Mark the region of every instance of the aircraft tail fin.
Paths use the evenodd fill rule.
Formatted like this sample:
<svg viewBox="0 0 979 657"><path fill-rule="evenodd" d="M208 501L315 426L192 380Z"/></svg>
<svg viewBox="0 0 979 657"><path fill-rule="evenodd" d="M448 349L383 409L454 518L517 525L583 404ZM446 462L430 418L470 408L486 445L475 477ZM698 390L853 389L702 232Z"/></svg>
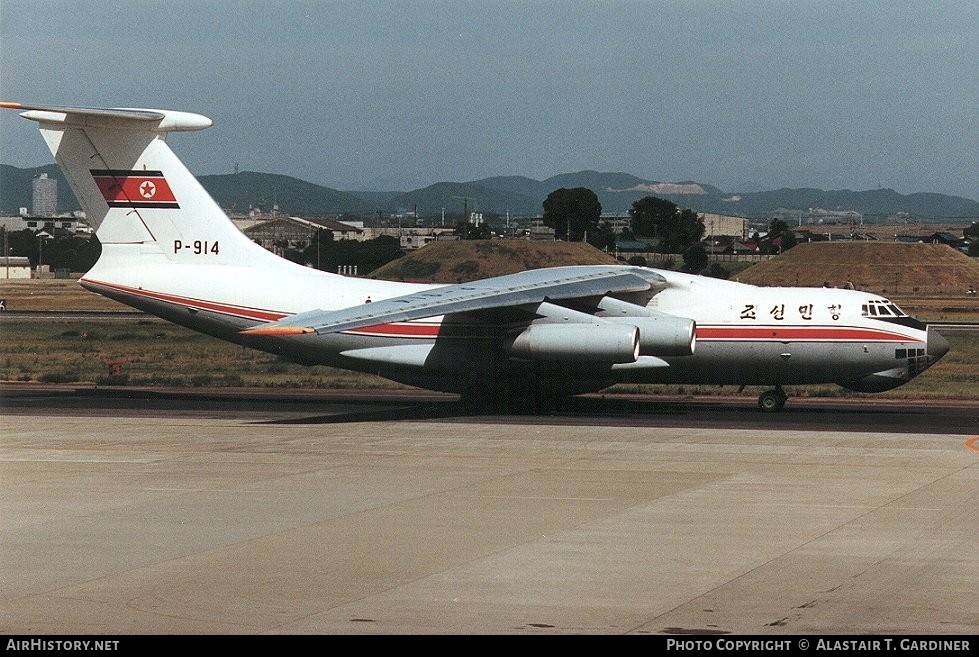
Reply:
<svg viewBox="0 0 979 657"><path fill-rule="evenodd" d="M36 122L49 148L57 161L103 246L102 266L113 260L116 266L137 256L149 256L158 262L198 264L237 264L277 258L242 234L165 142L169 132L202 130L213 125L209 118L197 114L167 110L118 108L110 109L60 107L0 103L0 108L23 110L20 116Z"/></svg>

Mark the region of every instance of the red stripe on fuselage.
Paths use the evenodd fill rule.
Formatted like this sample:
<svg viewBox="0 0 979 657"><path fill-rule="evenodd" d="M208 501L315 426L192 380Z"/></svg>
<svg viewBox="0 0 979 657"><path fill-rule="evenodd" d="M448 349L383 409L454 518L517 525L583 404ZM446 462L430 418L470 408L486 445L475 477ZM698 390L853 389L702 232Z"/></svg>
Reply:
<svg viewBox="0 0 979 657"><path fill-rule="evenodd" d="M718 341L818 341L841 342L911 342L920 340L903 334L860 327L841 326L765 327L739 326L697 326L696 332L697 340Z"/></svg>
<svg viewBox="0 0 979 657"><path fill-rule="evenodd" d="M237 306L149 291L91 280L81 279L91 284L111 289L120 292L140 297L174 304L189 308L207 310L224 314L260 321L275 321L290 315L284 313Z"/></svg>

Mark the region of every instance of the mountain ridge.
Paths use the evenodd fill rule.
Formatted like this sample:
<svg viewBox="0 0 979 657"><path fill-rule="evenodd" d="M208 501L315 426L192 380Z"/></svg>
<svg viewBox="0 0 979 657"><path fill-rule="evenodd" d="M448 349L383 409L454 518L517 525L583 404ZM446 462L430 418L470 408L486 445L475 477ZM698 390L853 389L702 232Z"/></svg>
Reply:
<svg viewBox="0 0 979 657"><path fill-rule="evenodd" d="M864 215L902 215L946 220L979 218L979 201L931 192L919 192L903 195L891 189L863 190L824 190L813 188L784 188L759 192L726 192L708 184L692 181L670 182L646 180L628 173L585 170L537 180L522 176L498 176L464 182L445 181L407 192L341 191L285 175L255 172L198 176L201 183L223 208L243 213L254 207L278 208L285 213L308 215L372 215L381 212L416 212L423 216L447 215L461 218L464 209L497 215L538 216L548 193L560 188L584 187L596 192L604 212L626 214L634 201L647 196L657 196L696 211L758 218L806 214L854 212ZM59 181L59 212L72 212L79 207L57 164L23 169L0 163L0 213L16 214L19 208L31 206L31 181L43 172Z"/></svg>

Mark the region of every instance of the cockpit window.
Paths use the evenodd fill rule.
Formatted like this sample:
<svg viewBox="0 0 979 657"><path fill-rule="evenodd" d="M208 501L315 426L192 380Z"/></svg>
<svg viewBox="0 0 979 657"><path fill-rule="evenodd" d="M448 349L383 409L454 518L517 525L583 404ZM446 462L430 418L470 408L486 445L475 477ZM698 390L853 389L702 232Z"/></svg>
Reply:
<svg viewBox="0 0 979 657"><path fill-rule="evenodd" d="M908 315L897 306L886 299L872 299L862 305L862 315L866 317L875 317L879 316L890 317L907 317Z"/></svg>

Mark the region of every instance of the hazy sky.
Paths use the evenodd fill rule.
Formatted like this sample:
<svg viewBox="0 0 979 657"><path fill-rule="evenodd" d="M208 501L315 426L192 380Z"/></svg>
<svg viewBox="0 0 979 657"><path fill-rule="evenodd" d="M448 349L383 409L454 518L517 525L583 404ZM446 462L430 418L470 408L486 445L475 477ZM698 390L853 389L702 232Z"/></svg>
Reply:
<svg viewBox="0 0 979 657"><path fill-rule="evenodd" d="M697 180L732 192L797 187L863 190L889 186L901 193L937 192L979 199L979 1L899 2L611 0L334 1L218 0L0 0L0 99L22 103L166 108L200 112L216 122L205 132L171 135L170 143L196 174L230 173L235 169L280 173L339 189L412 189L440 181L467 181L495 175L522 175L537 179L585 169L626 172L655 181ZM26 168L53 162L32 122L0 110L0 162Z"/></svg>

